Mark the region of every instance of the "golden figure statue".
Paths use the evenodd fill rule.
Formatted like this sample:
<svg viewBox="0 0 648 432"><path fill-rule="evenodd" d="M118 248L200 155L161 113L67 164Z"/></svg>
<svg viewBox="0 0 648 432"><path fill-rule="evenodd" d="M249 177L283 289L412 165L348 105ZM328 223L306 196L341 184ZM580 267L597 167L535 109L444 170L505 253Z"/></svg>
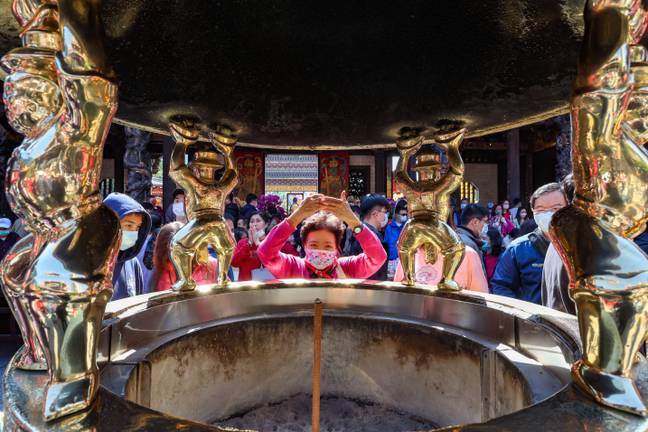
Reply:
<svg viewBox="0 0 648 432"><path fill-rule="evenodd" d="M601 403L618 409L645 416L648 411L631 377L638 350L646 337L648 305L648 257L630 239L644 230L648 219L648 155L642 146L648 138L648 65L645 48L637 45L646 27L646 15L639 0L600 0L588 2L585 13L586 27L575 88L571 104L573 131L572 157L576 194L573 204L557 212L552 219L550 235L569 273L571 294L576 304L584 356L573 365L572 374L578 386Z"/></svg>
<svg viewBox="0 0 648 432"><path fill-rule="evenodd" d="M187 148L192 145L196 145L199 135L198 129L189 123L172 122L169 127L176 144L172 154L170 176L186 192L186 211L188 223L175 234L171 242L171 259L178 278L172 289L179 291L194 290L196 285L192 275L194 262L200 250L205 250L211 244L218 256L219 274L216 284L223 286L227 284L227 275L234 249L235 243L223 217L225 200L238 183L237 171L233 155L236 139L227 128L221 128L208 134L212 145L198 147L193 160L186 166L185 159ZM225 161L224 172L220 180L215 180L215 172L224 166L218 159L218 151L224 156Z"/></svg>
<svg viewBox="0 0 648 432"><path fill-rule="evenodd" d="M119 222L116 215L102 204L98 189L104 141L117 107L117 87L110 78L112 74L104 56L101 28L98 21L99 6L97 0L76 0L44 1L15 0L13 10L23 28L23 46L8 53L0 62L7 75L4 85L4 101L11 126L25 135L25 140L14 152L8 164L6 190L12 208L32 234L15 245L3 262L2 281L20 325L26 347L17 361L27 367L28 356L38 363L44 353L49 373L44 414L48 421L86 408L98 390L98 372L96 364L97 343L105 306L111 296L111 278L119 243Z"/></svg>
<svg viewBox="0 0 648 432"><path fill-rule="evenodd" d="M447 151L448 163L447 171L441 175L440 164L434 160L431 154L424 154L418 157L416 169L421 179L414 181L408 173L409 159L416 154L424 142L424 137L411 130L403 130L397 144L401 157L395 173L395 179L399 189L407 199L411 220L404 226L398 242L398 250L405 277L404 284L411 286L415 284L415 254L422 245L426 248L426 261L434 263L439 252L444 257L442 278L438 285L441 290L457 291L461 289L454 279L457 270L464 256L465 246L451 227L445 222L448 218L450 194L460 185L463 178L464 166L459 150L459 146L463 139L465 129L449 131L439 131L435 136L436 144Z"/></svg>
<svg viewBox="0 0 648 432"><path fill-rule="evenodd" d="M59 31L58 9L56 5L46 1L17 1L13 2L13 13L21 28L22 47L16 48L3 57L0 63L5 79L5 104L13 103L19 109L7 110L7 118L15 129L22 133L36 133L36 124L48 124L52 122L62 104L62 98L56 78L55 55L61 48L61 39ZM30 265L35 241L38 249L43 245L43 239L36 230L33 235L22 239L7 255L0 269L0 282L9 306L16 319L25 344L13 362L16 367L29 370L47 370L45 356L34 334L34 328L27 314L28 307L26 299L23 295L22 280ZM29 115L25 115L26 106L34 104L38 105Z"/></svg>

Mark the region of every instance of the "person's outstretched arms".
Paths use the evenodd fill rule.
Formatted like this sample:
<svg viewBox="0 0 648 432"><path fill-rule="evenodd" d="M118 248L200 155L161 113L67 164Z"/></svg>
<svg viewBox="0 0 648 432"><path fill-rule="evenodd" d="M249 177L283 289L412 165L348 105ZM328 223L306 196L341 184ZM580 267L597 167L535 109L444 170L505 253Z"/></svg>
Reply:
<svg viewBox="0 0 648 432"><path fill-rule="evenodd" d="M274 227L263 241L259 245L257 251L258 257L266 268L277 278L289 278L302 277L304 266L302 258L280 252L290 236L302 220L320 210L321 205L322 195L316 194L305 199L297 209L286 219Z"/></svg>
<svg viewBox="0 0 648 432"><path fill-rule="evenodd" d="M343 258L339 260L340 266L346 275L353 278L365 278L369 277L378 271L387 259L387 254L381 242L370 229L366 228L356 235L356 239L361 245L363 252L359 255ZM322 210L330 212L346 223L352 230L362 224L350 207L346 199L346 192L343 192L340 199L325 196L322 200Z"/></svg>

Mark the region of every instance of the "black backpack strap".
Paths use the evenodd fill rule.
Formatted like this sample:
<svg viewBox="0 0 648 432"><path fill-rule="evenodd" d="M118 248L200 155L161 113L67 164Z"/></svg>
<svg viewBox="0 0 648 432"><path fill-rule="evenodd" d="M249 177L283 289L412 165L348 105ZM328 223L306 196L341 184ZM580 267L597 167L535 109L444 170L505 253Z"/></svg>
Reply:
<svg viewBox="0 0 648 432"><path fill-rule="evenodd" d="M529 234L529 239L536 250L540 253L542 257L545 257L550 243L538 229Z"/></svg>

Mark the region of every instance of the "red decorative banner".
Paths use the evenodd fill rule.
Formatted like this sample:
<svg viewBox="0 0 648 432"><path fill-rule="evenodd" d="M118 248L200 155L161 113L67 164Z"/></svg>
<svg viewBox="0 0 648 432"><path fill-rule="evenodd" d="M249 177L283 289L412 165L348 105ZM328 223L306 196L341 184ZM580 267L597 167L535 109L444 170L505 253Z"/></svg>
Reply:
<svg viewBox="0 0 648 432"><path fill-rule="evenodd" d="M237 196L243 201L249 192L261 196L264 192L264 184L265 180L264 171L264 154L260 152L250 151L235 151L234 155L238 171L239 179L239 183L237 187Z"/></svg>
<svg viewBox="0 0 648 432"><path fill-rule="evenodd" d="M337 152L335 153L320 153L319 158L319 192L328 196L339 197L342 191L348 190L349 184L349 154L345 152Z"/></svg>

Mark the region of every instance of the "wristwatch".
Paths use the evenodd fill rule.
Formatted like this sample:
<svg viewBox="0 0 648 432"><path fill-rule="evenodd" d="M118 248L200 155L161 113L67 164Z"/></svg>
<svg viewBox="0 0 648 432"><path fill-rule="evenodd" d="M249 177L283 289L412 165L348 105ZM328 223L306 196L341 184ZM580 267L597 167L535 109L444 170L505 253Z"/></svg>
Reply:
<svg viewBox="0 0 648 432"><path fill-rule="evenodd" d="M352 229L354 235L357 235L363 231L364 227L364 225L362 224L359 225Z"/></svg>

